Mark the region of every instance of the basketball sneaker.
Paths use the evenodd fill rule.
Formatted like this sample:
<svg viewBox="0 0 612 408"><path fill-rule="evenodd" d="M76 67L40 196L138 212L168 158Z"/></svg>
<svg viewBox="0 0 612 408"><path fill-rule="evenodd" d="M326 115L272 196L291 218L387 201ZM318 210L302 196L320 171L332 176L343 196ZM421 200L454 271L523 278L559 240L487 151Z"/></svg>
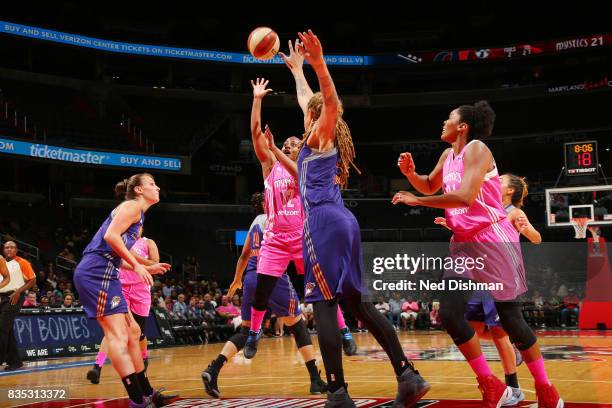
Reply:
<svg viewBox="0 0 612 408"><path fill-rule="evenodd" d="M142 403L138 404L134 402L131 400L129 400L128 408L156 408L155 404L153 402L150 397L143 397Z"/></svg>
<svg viewBox="0 0 612 408"><path fill-rule="evenodd" d="M219 372L214 368L212 362L207 368L207 369L203 371L201 375L205 388L207 394L214 398L220 398L220 392L218 388L217 381Z"/></svg>
<svg viewBox="0 0 612 408"><path fill-rule="evenodd" d="M101 371L101 367L98 366L98 364L94 364L93 368L88 371L86 377L92 384L98 384L100 380Z"/></svg>
<svg viewBox="0 0 612 408"><path fill-rule="evenodd" d="M355 355L357 351L357 347L352 335L348 327L344 327L346 328L340 330L342 337L343 348L345 355L350 356Z"/></svg>
<svg viewBox="0 0 612 408"><path fill-rule="evenodd" d="M257 351L258 342L260 338L262 333L261 328L258 332L250 331L246 342L243 351L244 357L248 359L252 359L256 355Z"/></svg>
<svg viewBox="0 0 612 408"><path fill-rule="evenodd" d="M414 367L412 363L409 363L409 365L401 375L397 377L398 385L398 389L395 400L392 406L394 408L412 407L430 390L430 384L425 381Z"/></svg>
<svg viewBox="0 0 612 408"><path fill-rule="evenodd" d="M322 380L320 376L321 371L319 371L319 377L317 378L311 378L310 387L310 394L315 395L322 394L328 390L328 386L327 383Z"/></svg>
<svg viewBox="0 0 612 408"><path fill-rule="evenodd" d="M170 404L178 399L178 395L164 395L161 393L165 390L162 388L158 389L160 390L154 390L153 394L149 397L153 403L155 407L159 408Z"/></svg>
<svg viewBox="0 0 612 408"><path fill-rule="evenodd" d="M560 397L555 387L551 384L540 384L536 383L535 385L537 398L538 408L564 408L564 402Z"/></svg>
<svg viewBox="0 0 612 408"><path fill-rule="evenodd" d="M483 408L499 408L505 404L512 394L511 388L507 386L496 377L493 375L487 375L489 376L476 377L479 384L479 389L483 396Z"/></svg>
<svg viewBox="0 0 612 408"><path fill-rule="evenodd" d="M510 387L512 392L512 393L509 399L501 406L513 406L517 405L524 400L525 396L522 390L519 388Z"/></svg>
<svg viewBox="0 0 612 408"><path fill-rule="evenodd" d="M332 393L328 391L327 394L327 400L323 408L357 408L354 402L349 395L347 391L347 383L345 386L340 388Z"/></svg>

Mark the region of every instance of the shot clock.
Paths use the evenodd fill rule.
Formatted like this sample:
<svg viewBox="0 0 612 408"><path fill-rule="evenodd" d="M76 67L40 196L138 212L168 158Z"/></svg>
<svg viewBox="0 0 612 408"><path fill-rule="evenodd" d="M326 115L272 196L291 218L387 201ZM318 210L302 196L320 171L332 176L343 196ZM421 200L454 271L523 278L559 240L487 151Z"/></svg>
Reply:
<svg viewBox="0 0 612 408"><path fill-rule="evenodd" d="M565 170L567 176L590 175L597 174L598 170L598 160L597 141L582 141L580 142L572 142L564 144L565 158Z"/></svg>

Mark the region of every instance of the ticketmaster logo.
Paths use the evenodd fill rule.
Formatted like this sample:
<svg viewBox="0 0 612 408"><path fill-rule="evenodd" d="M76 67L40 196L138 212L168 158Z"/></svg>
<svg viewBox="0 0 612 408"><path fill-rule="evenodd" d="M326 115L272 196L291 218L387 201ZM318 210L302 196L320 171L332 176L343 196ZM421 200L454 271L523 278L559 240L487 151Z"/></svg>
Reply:
<svg viewBox="0 0 612 408"><path fill-rule="evenodd" d="M85 153L79 153L63 150L62 148L58 148L47 145L42 146L35 144L30 147L30 156L40 158L75 162L79 163L100 164L109 156L89 152Z"/></svg>

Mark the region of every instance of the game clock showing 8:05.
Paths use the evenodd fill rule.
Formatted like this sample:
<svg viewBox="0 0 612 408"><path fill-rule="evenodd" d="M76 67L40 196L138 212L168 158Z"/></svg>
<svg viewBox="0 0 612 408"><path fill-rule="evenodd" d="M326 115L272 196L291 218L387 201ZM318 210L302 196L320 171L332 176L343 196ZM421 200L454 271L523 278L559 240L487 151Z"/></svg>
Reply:
<svg viewBox="0 0 612 408"><path fill-rule="evenodd" d="M584 141L582 142L573 142L564 144L565 156L565 163L566 175L570 176L585 175L590 175L597 174L598 170L598 162L597 141Z"/></svg>

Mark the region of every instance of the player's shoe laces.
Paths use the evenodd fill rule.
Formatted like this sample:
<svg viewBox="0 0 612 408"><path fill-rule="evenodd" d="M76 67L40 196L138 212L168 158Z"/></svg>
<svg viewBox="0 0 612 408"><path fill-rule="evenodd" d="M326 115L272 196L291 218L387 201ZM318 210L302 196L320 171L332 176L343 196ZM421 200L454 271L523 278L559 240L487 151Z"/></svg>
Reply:
<svg viewBox="0 0 612 408"><path fill-rule="evenodd" d="M401 375L397 377L398 385L398 389L395 400L392 406L394 408L412 407L428 392L431 387L420 375L418 371L414 367L412 363L409 363L409 365Z"/></svg>
<svg viewBox="0 0 612 408"><path fill-rule="evenodd" d="M262 330L261 332L261 328L258 332L250 331L246 342L243 351L245 358L252 359L256 355L257 351L258 342L261 336Z"/></svg>

